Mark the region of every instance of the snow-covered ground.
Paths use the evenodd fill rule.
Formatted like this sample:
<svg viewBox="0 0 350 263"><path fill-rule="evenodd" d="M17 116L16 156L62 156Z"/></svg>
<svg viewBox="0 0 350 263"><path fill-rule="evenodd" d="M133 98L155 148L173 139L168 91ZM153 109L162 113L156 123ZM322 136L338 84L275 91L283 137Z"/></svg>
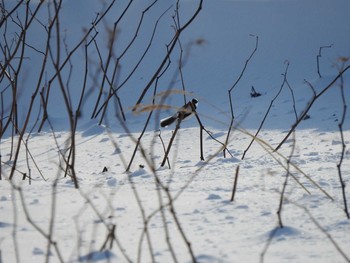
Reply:
<svg viewBox="0 0 350 263"><path fill-rule="evenodd" d="M203 162L200 158L200 129L194 117L182 122L164 168L160 166L164 156L163 140L167 148L175 126L159 129L158 120L167 116L171 111L160 111L153 115L129 172L125 172L148 113L133 115L131 108L155 67L166 51L164 47L173 33L171 13L163 19L151 55L121 91L120 96L127 113L126 131L110 114L108 127L97 125L98 120L89 120L90 112L86 113L81 120L76 137L76 153L75 168L79 189L75 189L70 172L63 178L65 165L61 154L67 154L67 142L71 137L62 104L51 102L48 114L55 130L26 134L13 180L8 180L18 139L5 135L1 140L0 223L0 262L263 262L350 262L350 222L344 211L344 203L337 165L342 161L340 168L348 204L350 177L350 122L347 110L341 135L338 126L342 119L344 108L341 94L342 88L348 105L350 77L348 71L344 76L344 85L338 80L330 89L317 99L308 113L310 118L303 120L278 151L273 151L287 134L297 117L307 106L313 94L310 85L319 93L338 75L339 57L349 57L350 40L348 12L350 5L347 1L288 1L205 1L199 15L181 37L185 53L189 51L183 74L186 90L199 100L198 115L209 133L203 132ZM74 12L82 3L63 0L62 27L67 26L74 42L85 18L95 16L91 2L78 12ZM229 104L228 91L239 76L256 43L256 35L259 39L257 51L249 62L243 77L233 91L233 105L236 121L227 145L228 151L224 157L221 143L225 143L231 118ZM146 13L145 25L151 30L159 16L169 6L162 2L154 6L151 13ZM198 5L197 1L180 1L181 20L189 17ZM331 48L324 49L321 60L322 79L317 75L316 58L319 47L331 44ZM242 160L243 155L268 110L267 117L257 138ZM175 107L182 103L182 96L173 93L166 102ZM138 17L146 4L135 0L135 5L129 12ZM29 98L33 88L28 85L21 95L23 112L26 113L25 98ZM166 90L176 68L173 64L169 75L159 80ZM251 85L263 95L252 99L250 95ZM82 76L77 74L71 81L71 85L81 84ZM86 111L95 102L92 94L84 105ZM173 89L181 89L180 75L176 77ZM231 198L237 170L238 171L236 192L232 202ZM284 193L280 223L278 216L282 190ZM135 43L136 47L144 45L145 37L141 34L140 41ZM152 97L151 91L143 102L150 104ZM29 84L34 74L23 77ZM23 173L32 178L30 185L28 178L22 181ZM130 64L138 54L130 53ZM132 22L132 17L126 17L125 25ZM179 58L176 52L172 58L175 62ZM347 148L343 149L342 135ZM197 45L189 45L198 39ZM114 239L108 233L115 233Z"/></svg>
<svg viewBox="0 0 350 263"><path fill-rule="evenodd" d="M47 235L52 217L54 228L52 236L65 262L96 260L118 262L128 261L115 243L110 251L99 252L107 237L107 228L116 225L116 235L124 252L132 262L137 262L140 248L142 262L151 262L140 205L147 220L147 229L152 247L154 259L158 262L172 261L166 237L167 231L178 262L190 262L191 258L168 206L164 210L164 215L159 210L160 204L168 204L170 198L156 185L155 176L169 188L169 194L174 198L173 205L176 215L198 261L203 262L258 262L269 241L273 237L264 258L266 262L346 262L333 243L333 239L348 257L349 235L350 222L343 211L342 195L336 167L340 157L341 143L339 133L305 129L297 132L295 150L290 162L294 165L289 169L297 180L289 177L282 213L283 228L279 228L277 213L281 192L286 176L286 160L269 150L264 150L257 142L253 145L245 160L241 161L242 152L251 140L248 135L235 131L229 147L233 157L223 158L222 153L215 155L221 146L208 136L204 136L204 154L206 159L213 157L208 163L199 161L199 128L184 128L179 132L175 147L171 155L172 169L158 168L163 156L162 146L157 134L150 132L144 136L143 144L156 166L156 172L152 173L139 153L135 161L136 166L142 165L146 168L135 167L130 174L126 173L121 160L129 160L134 145L126 135L117 133L89 135L77 134L77 172L80 190L76 190L72 181L68 178L59 177L55 189L53 183L58 173L57 152L52 134L42 134L31 137L28 147L47 181L43 181L33 169L34 178L31 185L16 178L13 183L21 186L23 197L3 179L1 186L1 249L3 262L14 261L16 249L21 262L43 262L47 251L47 239L29 223L24 214L24 204L32 222ZM262 133L261 137L272 146L281 135L281 131L269 130ZM347 151L343 165L343 178L348 182L350 156ZM240 168L234 202L230 201L236 169L239 164ZM214 137L224 142L225 132L212 129ZM3 159L10 148L10 140L2 142ZM59 145L63 145L68 133L56 134ZM332 197L333 201L296 168L297 167ZM57 252L51 246L50 261L58 262ZM17 166L20 171L26 171L25 155ZM291 151L291 140L282 152L287 158ZM161 134L166 142L172 134L168 131ZM112 138L122 150L119 154L111 142ZM3 164L3 174L10 170ZM344 137L349 138L350 134L346 132ZM101 172L105 166L108 172ZM277 157L281 165L272 157Z"/></svg>

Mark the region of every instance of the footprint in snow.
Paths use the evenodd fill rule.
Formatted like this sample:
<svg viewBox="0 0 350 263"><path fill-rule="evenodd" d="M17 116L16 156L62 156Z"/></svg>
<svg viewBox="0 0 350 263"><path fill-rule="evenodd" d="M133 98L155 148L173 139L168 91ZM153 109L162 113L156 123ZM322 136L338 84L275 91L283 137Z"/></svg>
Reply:
<svg viewBox="0 0 350 263"><path fill-rule="evenodd" d="M32 200L29 204L31 205L35 205L39 203L39 199L36 199L36 198Z"/></svg>
<svg viewBox="0 0 350 263"><path fill-rule="evenodd" d="M218 159L217 157L217 162L222 163L239 163L240 161L241 160L235 157L226 158L220 157L219 157ZM207 163L203 161L198 161L200 162L197 162L195 166L198 167L204 166L202 165ZM213 165L217 163L213 161L209 164ZM208 157L211 158L211 157L212 156Z"/></svg>
<svg viewBox="0 0 350 263"><path fill-rule="evenodd" d="M12 226L11 224L3 222L0 221L0 228L4 228Z"/></svg>
<svg viewBox="0 0 350 263"><path fill-rule="evenodd" d="M108 250L104 251L100 251L90 252L89 254L82 256L79 257L78 261L80 262L84 262L88 261L91 262L95 262L99 261L104 262L107 260L110 261L111 259L115 259L117 258L115 254L112 252Z"/></svg>
<svg viewBox="0 0 350 263"><path fill-rule="evenodd" d="M99 142L101 143L106 142L110 140L109 138L102 138Z"/></svg>
<svg viewBox="0 0 350 263"><path fill-rule="evenodd" d="M220 195L214 194L210 194L207 198L207 200L218 200L222 199Z"/></svg>
<svg viewBox="0 0 350 263"><path fill-rule="evenodd" d="M43 249L36 247L34 247L32 251L33 255L46 255L46 251L43 250ZM49 256L52 256L52 254L53 253L49 252Z"/></svg>
<svg viewBox="0 0 350 263"><path fill-rule="evenodd" d="M115 148L114 153L113 151L112 155L117 155L121 153L121 152L120 148Z"/></svg>
<svg viewBox="0 0 350 263"><path fill-rule="evenodd" d="M196 261L202 263L225 263L228 262L220 258L218 258L214 256L203 254L196 256Z"/></svg>
<svg viewBox="0 0 350 263"><path fill-rule="evenodd" d="M113 187L117 185L117 181L116 178L112 177L108 177L106 182L108 186Z"/></svg>
<svg viewBox="0 0 350 263"><path fill-rule="evenodd" d="M215 132L217 133L212 133L211 136L207 136L206 140L212 140L214 137L216 139L222 136L227 135L223 132Z"/></svg>
<svg viewBox="0 0 350 263"><path fill-rule="evenodd" d="M270 238L277 241L282 241L292 237L301 236L305 235L306 234L302 232L295 228L287 226L282 227L284 228L278 227L277 227L273 229L265 234L265 237Z"/></svg>
<svg viewBox="0 0 350 263"><path fill-rule="evenodd" d="M151 176L146 172L146 170L145 169L141 168L130 174L131 177L136 177L147 178Z"/></svg>
<svg viewBox="0 0 350 263"><path fill-rule="evenodd" d="M218 161L224 163L237 163L241 161L237 158L235 157L231 157L229 158L218 158Z"/></svg>

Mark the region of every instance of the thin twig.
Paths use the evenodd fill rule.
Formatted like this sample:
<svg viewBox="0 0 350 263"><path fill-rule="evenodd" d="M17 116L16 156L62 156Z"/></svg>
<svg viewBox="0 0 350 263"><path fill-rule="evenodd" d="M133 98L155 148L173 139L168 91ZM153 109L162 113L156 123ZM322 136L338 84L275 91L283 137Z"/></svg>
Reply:
<svg viewBox="0 0 350 263"><path fill-rule="evenodd" d="M348 219L350 219L350 216L347 203L346 190L345 191L346 185L343 178L342 171L342 166L345 154L346 147L343 130L343 125L345 121L347 110L347 106L345 97L344 84L344 80L342 75L340 78L340 89L343 107L343 110L341 119L338 125L340 133L342 145L342 148L340 157L339 161L337 165L338 174L342 190L343 201L344 205L344 211Z"/></svg>
<svg viewBox="0 0 350 263"><path fill-rule="evenodd" d="M350 65L349 65L342 69L336 77L324 88L317 94L313 96L306 106L302 113L301 113L296 121L292 126L288 133L278 145L275 149L275 151L278 151L281 146L282 146L292 133L297 127L304 118L311 108L316 100L322 96L326 91L328 91L345 72L350 69Z"/></svg>
<svg viewBox="0 0 350 263"><path fill-rule="evenodd" d="M164 67L169 59L177 43L177 41L181 34L195 19L201 10L202 8L203 0L200 0L200 1L196 10L194 13L186 23L176 31L174 37L167 46L167 52L161 63L143 90L141 94L135 104L133 111L135 111L137 107L141 102L149 89L156 79L157 77Z"/></svg>
<svg viewBox="0 0 350 263"><path fill-rule="evenodd" d="M234 201L235 194L237 185L238 178L240 165L239 167L239 164L236 168L235 178L234 181L232 193L230 201L232 201L230 202Z"/></svg>
<svg viewBox="0 0 350 263"><path fill-rule="evenodd" d="M225 145L228 145L228 143L233 126L234 119L235 119L233 107L232 96L232 92L242 78L250 61L256 52L258 47L258 40L259 40L258 36L255 36L255 46L253 50L250 55L246 61L244 66L239 76L232 86L228 91L229 96L230 108L231 116L231 120L225 143ZM226 148L224 148L223 155L224 153L224 157L226 157ZM249 36L253 36L255 35L251 35Z"/></svg>
<svg viewBox="0 0 350 263"><path fill-rule="evenodd" d="M277 212L279 224L281 228L283 228L282 215L282 211L283 205L285 198L285 193L288 182L289 177L291 173L290 168L290 166L291 160L294 154L296 141L295 140L295 133L293 133L293 142L291 152L289 157L287 160L287 169L285 177L285 181L284 181L280 197L280 200L278 210Z"/></svg>
<svg viewBox="0 0 350 263"><path fill-rule="evenodd" d="M283 75L284 76L283 81L280 87L280 88L275 96L271 101L269 106L265 114L263 119L260 124L258 129L255 134L248 146L244 152L242 156L242 160L244 159L246 154L250 148L257 137L263 126L268 116L273 105L275 100L278 98L282 91L284 86L287 81L287 73L289 66L289 61L286 61L286 67L285 71Z"/></svg>
<svg viewBox="0 0 350 263"><path fill-rule="evenodd" d="M322 56L321 54L323 49L326 48L330 48L334 45L333 44L326 46L322 46L319 48L319 52L316 58L317 58L317 72L320 78L322 77L320 71L320 65L319 61Z"/></svg>

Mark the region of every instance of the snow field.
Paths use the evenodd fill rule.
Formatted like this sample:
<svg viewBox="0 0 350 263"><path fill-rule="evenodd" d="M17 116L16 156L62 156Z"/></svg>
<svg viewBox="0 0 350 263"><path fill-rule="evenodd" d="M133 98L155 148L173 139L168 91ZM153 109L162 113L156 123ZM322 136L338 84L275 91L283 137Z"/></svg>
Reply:
<svg viewBox="0 0 350 263"><path fill-rule="evenodd" d="M224 158L220 152L208 163L199 161L199 128L185 128L180 131L171 151L170 160L177 158L172 169L158 167L164 154L160 140L153 141L157 133L147 132L142 141L148 156L154 161L158 178L169 187L169 192L173 198L180 193L174 202L175 212L199 262L227 262L258 261L270 237L274 235L264 258L268 262L308 261L327 262L342 262L342 258L326 235L315 224L303 208L307 209L311 215L345 252L350 241L350 237L345 234L350 228L350 224L344 215L340 185L335 164L339 159L339 132L322 132L315 130L301 130L296 133L295 151L291 161L316 182L336 200L330 199L294 168L290 170L311 194L307 193L289 176L282 213L284 228L278 228L277 212L280 195L286 172L270 155L255 142L244 160L240 160L243 150L250 141L250 137L236 130L229 145L233 157ZM166 240L165 222L177 259L181 262L192 261L189 253L168 207L164 208L164 215L158 211L161 202L165 205L169 200L165 192L156 185L155 178L141 154L137 153L131 173L126 173L120 158L129 160L134 147L133 143L127 135L112 133L87 134L77 133L77 151L76 170L81 190L75 190L70 178L62 178L62 172L57 170L59 158L50 133L32 136L28 147L48 182L44 182L31 163L33 180L30 186L17 175L14 183L21 186L27 208L34 223L47 233L54 200L55 206L53 238L57 243L65 262L89 261L92 256L95 261L109 259L123 263L126 259L116 245L107 253L99 251L107 237L107 226L116 225L116 235L128 258L134 262L140 256L143 263L151 260L146 239L140 204L146 217L155 260L161 263L172 258ZM34 261L44 260L47 252L47 240L26 220L19 192L10 188L5 180L1 185L1 247L3 260L13 258L15 240L22 260L29 258ZM204 136L204 157L208 158L220 149L220 145L208 136ZM277 131L263 131L262 138L273 145L275 139L284 135ZM230 202L235 170L238 164L240 169L235 200ZM349 154L346 153L343 166L343 175L349 174ZM56 134L59 146L63 148L67 133ZM212 130L214 137L221 141L225 140L225 134L219 131ZM10 139L2 143L3 156L10 148ZM18 165L18 170L25 169L26 162L23 154ZM162 131L162 137L166 143L170 138L171 131ZM291 152L291 140L289 146L285 145L282 150L286 157ZM51 247L50 260L57 262L57 253ZM121 149L116 154L112 138ZM53 188L53 182L58 174L58 186ZM4 175L9 170L3 165ZM135 198L135 188L140 201ZM109 170L102 173L104 166ZM285 165L283 158L277 157ZM15 228L16 232L15 238L12 234ZM56 194L52 200L53 189Z"/></svg>

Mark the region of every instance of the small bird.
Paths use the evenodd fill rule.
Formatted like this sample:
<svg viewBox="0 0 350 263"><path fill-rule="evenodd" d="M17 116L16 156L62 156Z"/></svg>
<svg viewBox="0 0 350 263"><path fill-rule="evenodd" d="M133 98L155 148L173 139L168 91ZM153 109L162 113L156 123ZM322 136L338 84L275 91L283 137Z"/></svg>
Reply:
<svg viewBox="0 0 350 263"><path fill-rule="evenodd" d="M198 103L198 100L194 98L193 99L180 108L177 112L177 113L172 116L166 118L161 120L160 122L160 126L162 127L166 127L170 125L177 120L181 120L181 121L191 115L197 107Z"/></svg>

